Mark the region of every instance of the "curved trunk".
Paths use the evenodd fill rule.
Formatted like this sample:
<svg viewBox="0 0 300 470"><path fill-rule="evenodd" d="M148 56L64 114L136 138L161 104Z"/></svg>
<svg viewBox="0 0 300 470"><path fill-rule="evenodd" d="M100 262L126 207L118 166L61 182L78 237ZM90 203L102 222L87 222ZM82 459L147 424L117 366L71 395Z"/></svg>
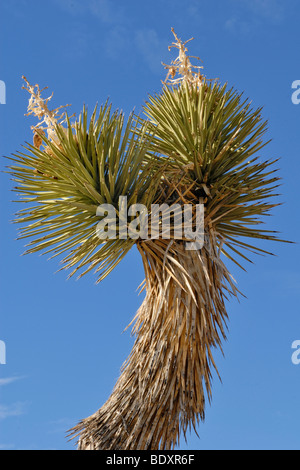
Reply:
<svg viewBox="0 0 300 470"><path fill-rule="evenodd" d="M142 256L145 270L146 296L135 318L134 332L136 336L132 351L122 368L121 374L108 400L97 412L82 421L70 431L73 436L79 436L78 450L103 450L172 449L179 441L180 432L186 433L191 424L196 431L197 422L204 419L205 399L211 400L211 367L215 367L211 351L213 347L221 347L221 338L225 338L226 320L227 316L224 301L224 290L236 296L238 292L231 280L229 273L220 258L220 251L217 247L215 235L210 231L202 249L197 251L185 251L184 243L160 239L139 243L138 248Z"/></svg>

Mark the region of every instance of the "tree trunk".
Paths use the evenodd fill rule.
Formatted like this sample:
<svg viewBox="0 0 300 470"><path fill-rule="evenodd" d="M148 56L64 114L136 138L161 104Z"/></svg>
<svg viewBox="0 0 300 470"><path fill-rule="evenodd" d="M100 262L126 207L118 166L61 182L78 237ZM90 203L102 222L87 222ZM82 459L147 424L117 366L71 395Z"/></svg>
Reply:
<svg viewBox="0 0 300 470"><path fill-rule="evenodd" d="M138 248L142 256L145 270L146 296L136 316L133 331L136 336L132 351L122 368L121 374L108 400L97 412L82 421L70 431L73 437L78 436L78 450L121 450L172 449L178 443L181 431L185 435L188 428L192 425L196 432L196 425L204 419L206 397L211 400L211 365L216 369L211 350L214 346L221 348L221 339L225 337L225 329L227 316L224 301L224 290L236 296L237 291L226 268L220 258L220 251L217 247L215 236L211 229L208 233L204 246L201 250L186 251L183 243L163 239L139 242Z"/></svg>

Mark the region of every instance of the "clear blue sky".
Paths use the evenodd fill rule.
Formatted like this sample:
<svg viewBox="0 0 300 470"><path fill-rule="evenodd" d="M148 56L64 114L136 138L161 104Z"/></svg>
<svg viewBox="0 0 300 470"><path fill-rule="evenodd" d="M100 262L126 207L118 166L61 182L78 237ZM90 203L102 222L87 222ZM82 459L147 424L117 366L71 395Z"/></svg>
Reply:
<svg viewBox="0 0 300 470"><path fill-rule="evenodd" d="M205 75L228 83L252 99L255 107L264 106L263 116L269 120L268 137L273 140L262 152L262 158L280 157L283 206L275 209L265 228L280 230L285 238L299 242L300 105L291 104L292 82L300 79L299 45L300 39L299 21L300 7L298 0L153 0L149 2L134 0L11 0L0 3L0 79L6 83L7 103L0 106L0 154L7 155L21 149L21 144L32 139L30 128L33 122L24 116L27 107L28 93L21 90L22 75L54 92L53 106L71 103L73 112L79 113L84 102L92 108L96 102L103 103L109 96L114 108L123 109L127 115L134 108L139 111L148 94L159 91L165 74L161 61L169 63L176 56L166 48L172 41L171 26L182 39L195 38L190 44L190 53L202 57ZM1 238L0 251L1 267L0 340L5 341L7 350L7 365L0 365L0 449L72 449L74 445L66 440L64 432L80 419L96 411L108 397L133 343L129 331L122 333L142 301L135 290L143 279L142 263L135 249L102 284L95 286L95 275L79 280L66 280L67 272L55 273L59 262L35 255L20 256L24 250L23 241L16 241L16 226L10 223L21 204L11 202L14 197L9 176L1 173ZM272 243L259 245L275 252L277 257L256 257L245 273L232 266L232 272L247 299L229 302L228 309L230 319L228 339L224 346L225 358L217 353L216 360L223 382L214 377L212 405L207 407L205 423L199 426L200 440L192 432L187 444L182 440L181 449L300 449L299 420L300 365L291 364L292 342L300 339L300 295L299 246ZM7 163L2 157L2 170Z"/></svg>

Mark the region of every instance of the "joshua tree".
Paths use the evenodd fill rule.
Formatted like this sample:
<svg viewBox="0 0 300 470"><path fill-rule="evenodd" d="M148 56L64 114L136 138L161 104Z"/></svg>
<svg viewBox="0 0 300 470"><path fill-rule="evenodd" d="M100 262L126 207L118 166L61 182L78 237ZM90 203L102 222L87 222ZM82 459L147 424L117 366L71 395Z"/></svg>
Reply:
<svg viewBox="0 0 300 470"><path fill-rule="evenodd" d="M59 108L53 111L48 108L50 98L42 99L40 87L32 86L25 78L30 97L28 111L41 120L34 130L34 145L27 144L24 152L15 153L10 171L17 184L16 190L30 206L19 211L16 220L22 223L20 238L32 237L26 252L31 253L41 250L54 256L64 255L63 268L72 270L70 276L79 271L81 276L94 269L99 273L99 282L109 273L135 244L141 255L145 271L145 298L136 315L133 330L135 340L132 351L122 368L120 376L107 402L91 416L83 420L69 432L71 436L78 436L78 449L170 449L179 443L179 436L204 418L206 400L210 401L212 373L216 367L213 357L213 348L221 348L225 338L227 315L224 301L231 296L239 296L239 292L224 262L227 258L243 268L239 260L249 260L247 253L269 253L251 243L251 239L279 240L275 232L261 229L262 218L276 205L272 200L279 179L275 176L274 161L263 161L257 154L265 144L262 139L267 127L261 116L261 109L253 110L240 93L202 75L201 67L192 65L186 46L173 31L179 55L167 68L168 74L160 93L149 98L144 107L144 117L131 115L126 123L122 113L113 112L107 103L94 111L89 119L85 107L77 119L71 121L66 111L61 115ZM152 204L189 204L192 208L192 225L196 216L195 208L200 201L204 206L204 245L197 249L186 250L187 239L177 239L171 229L169 237L100 239L96 232L98 222L97 207L101 204L112 204L118 212L118 198L126 195L129 204L143 203L151 214Z"/></svg>

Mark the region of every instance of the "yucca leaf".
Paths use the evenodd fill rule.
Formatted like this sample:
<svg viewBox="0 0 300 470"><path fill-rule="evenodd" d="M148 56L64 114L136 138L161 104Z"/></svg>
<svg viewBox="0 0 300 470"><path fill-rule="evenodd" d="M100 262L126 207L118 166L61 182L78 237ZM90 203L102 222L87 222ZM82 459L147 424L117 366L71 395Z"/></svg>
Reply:
<svg viewBox="0 0 300 470"><path fill-rule="evenodd" d="M108 240L104 243L96 235L96 226L100 219L96 214L98 204L111 203L117 210L119 196L126 195L130 203L137 202L145 204L149 207L155 198L160 178L153 178L155 169L150 162L145 162L145 156L148 151L150 135L146 130L146 122L141 137L137 136L134 130L133 115L125 123L123 114L115 112L111 114L111 107L107 103L98 110L96 106L89 121L85 106L79 117L73 124L66 115L66 128L59 124L55 130L59 142L53 142L43 136L44 149L38 149L29 144L25 148L25 152L20 152L12 156L13 165L8 168L17 186L14 190L21 196L21 200L33 206L19 210L15 221L22 224L19 238L27 238L31 240L27 248L28 253L40 251L58 256L66 255L62 261L64 268L75 268L75 272L84 267L87 273L92 267L97 269L102 280L134 245L133 240Z"/></svg>
<svg viewBox="0 0 300 470"><path fill-rule="evenodd" d="M264 231L259 226L264 216L280 203L267 203L277 195L274 191L279 185L279 178L274 174L278 171L274 166L278 159L267 161L261 160L257 155L267 143L263 139L267 126L267 122L262 120L262 108L252 110L249 102L233 89L227 90L226 85L220 85L216 82L208 83L204 81L202 86L190 86L187 82L177 87L164 87L161 93L150 96L144 108L145 117L150 121L150 128L154 135L150 145L150 150L160 154L160 159L153 160L157 170L167 159L168 163L163 179L174 188L171 194L180 187L180 192L184 191L184 185L195 183L190 202L195 203L200 196L205 199L205 216L206 222L212 223L215 230L225 241L227 236L243 249L247 246L241 242L240 237L273 240L280 240L275 231ZM245 258L241 251L233 247L233 243L227 243L235 254ZM137 122L141 124L142 120L137 117Z"/></svg>

